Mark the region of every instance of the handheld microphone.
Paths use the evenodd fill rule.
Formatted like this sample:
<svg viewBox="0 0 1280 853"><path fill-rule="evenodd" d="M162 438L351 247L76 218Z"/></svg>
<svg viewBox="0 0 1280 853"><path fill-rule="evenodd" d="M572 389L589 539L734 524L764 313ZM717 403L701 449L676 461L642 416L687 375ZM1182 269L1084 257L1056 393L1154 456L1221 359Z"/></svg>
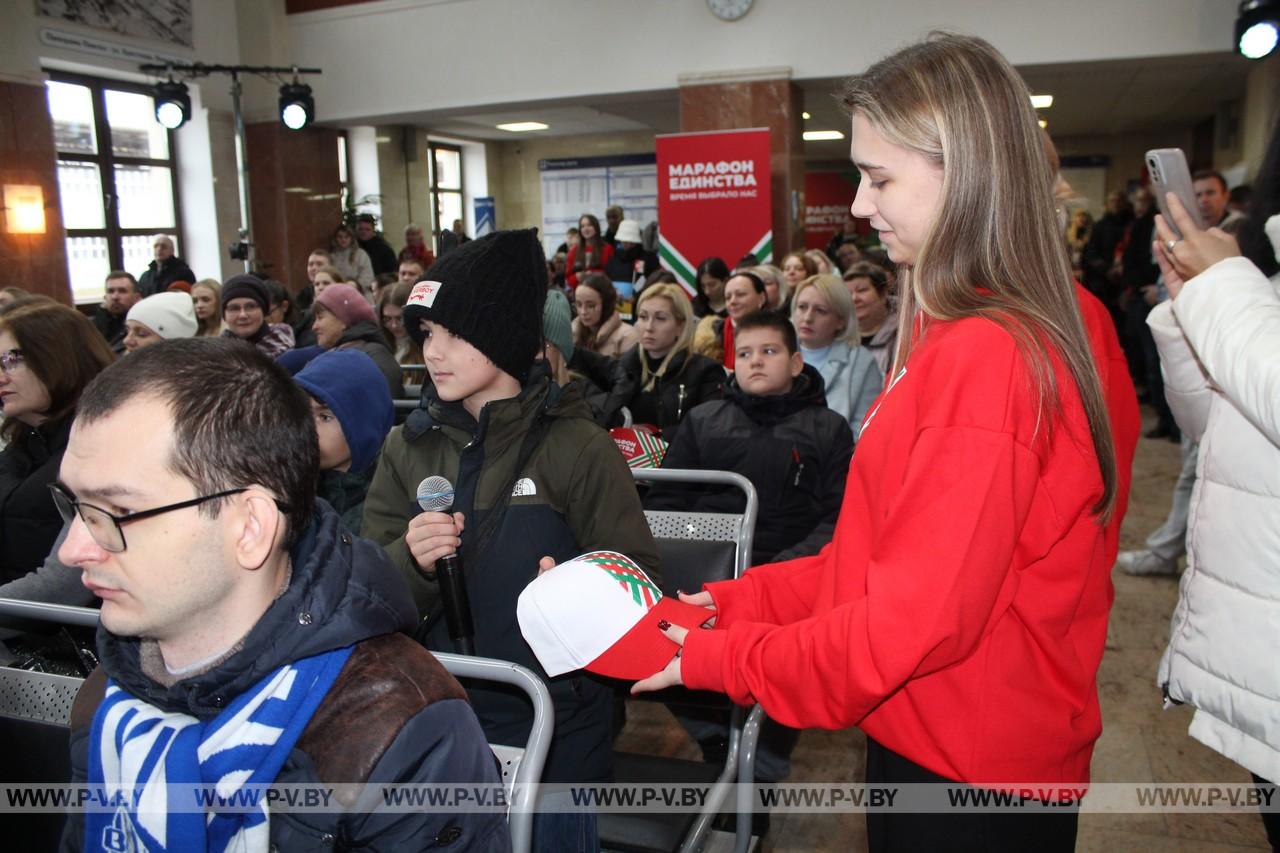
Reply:
<svg viewBox="0 0 1280 853"><path fill-rule="evenodd" d="M474 656L474 625L465 578L459 557L456 553L440 557L436 562L436 571L447 628L456 650L461 654ZM455 494L453 485L445 478L437 475L426 478L419 485L416 491L417 502L424 511L449 513L453 505Z"/></svg>

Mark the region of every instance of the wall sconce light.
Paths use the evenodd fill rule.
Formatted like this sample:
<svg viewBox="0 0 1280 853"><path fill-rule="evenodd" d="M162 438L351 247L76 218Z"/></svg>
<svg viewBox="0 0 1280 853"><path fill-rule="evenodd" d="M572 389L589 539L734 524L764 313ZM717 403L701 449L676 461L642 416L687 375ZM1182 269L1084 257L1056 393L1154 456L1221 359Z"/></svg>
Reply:
<svg viewBox="0 0 1280 853"><path fill-rule="evenodd" d="M8 234L44 234L46 230L43 191L41 185L4 185L3 192L5 215L5 229Z"/></svg>

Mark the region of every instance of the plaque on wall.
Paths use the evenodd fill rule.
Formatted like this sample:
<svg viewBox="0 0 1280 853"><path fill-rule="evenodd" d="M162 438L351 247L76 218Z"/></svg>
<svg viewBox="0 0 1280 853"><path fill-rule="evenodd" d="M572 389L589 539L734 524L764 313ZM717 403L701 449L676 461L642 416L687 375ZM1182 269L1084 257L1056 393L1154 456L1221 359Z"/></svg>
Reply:
<svg viewBox="0 0 1280 853"><path fill-rule="evenodd" d="M192 0L116 0L106 3L96 0L35 0L36 11L38 15L132 37L180 44L187 47L193 47Z"/></svg>

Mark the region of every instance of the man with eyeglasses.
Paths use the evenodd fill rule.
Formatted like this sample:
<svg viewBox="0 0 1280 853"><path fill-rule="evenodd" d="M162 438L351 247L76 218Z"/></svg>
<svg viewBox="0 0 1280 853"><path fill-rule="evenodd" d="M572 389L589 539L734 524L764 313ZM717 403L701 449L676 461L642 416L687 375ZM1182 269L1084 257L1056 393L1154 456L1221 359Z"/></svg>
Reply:
<svg viewBox="0 0 1280 853"><path fill-rule="evenodd" d="M105 371L83 393L53 499L70 526L58 557L83 572L83 584L102 601L98 644L102 665L82 686L71 714L73 781L129 792L113 810L86 810L69 816L62 849L146 850L298 849L346 843L374 849L510 849L502 814L377 812L370 801L332 788L339 783L499 783L496 763L461 688L432 656L403 634L417 624L409 589L380 548L345 532L334 509L314 498L319 449L309 400L282 369L260 353L230 339L196 338L165 342L139 350ZM315 785L317 802L333 810L282 817L265 809L219 811L182 797L193 785L231 799L273 784Z"/></svg>

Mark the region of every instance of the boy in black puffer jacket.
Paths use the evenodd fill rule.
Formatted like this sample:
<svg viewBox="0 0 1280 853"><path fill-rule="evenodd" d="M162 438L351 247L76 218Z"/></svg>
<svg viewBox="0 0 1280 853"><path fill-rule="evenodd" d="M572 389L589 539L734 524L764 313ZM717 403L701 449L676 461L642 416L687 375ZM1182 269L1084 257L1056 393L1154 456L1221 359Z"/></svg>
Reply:
<svg viewBox="0 0 1280 853"><path fill-rule="evenodd" d="M754 534L752 564L774 562L817 553L829 540L842 501L846 477L853 450L853 437L848 422L826 406L822 377L802 360L793 326L780 315L762 312L743 318L735 329L736 371L726 384L725 398L697 406L688 415L662 464L666 468L734 471L750 479L757 491L761 507ZM654 486L645 501L646 509L741 513L744 501L738 489L673 485Z"/></svg>
<svg viewBox="0 0 1280 853"><path fill-rule="evenodd" d="M699 405L685 418L663 461L662 468L733 471L747 477L756 488L760 504L751 558L754 565L815 554L830 541L841 504L854 442L849 422L826 405L822 378L814 368L804 364L793 325L782 315L762 311L740 319L734 332L735 360L734 375L726 382L724 398ZM745 499L738 488L664 484L653 487L644 501L646 509L736 513L743 512ZM766 719L757 754L756 779L773 783L789 775L789 756L799 732ZM675 715L701 746L707 763L722 764L727 743L727 728L722 713L681 707ZM768 830L767 812L759 812L753 822L753 831L761 835Z"/></svg>

